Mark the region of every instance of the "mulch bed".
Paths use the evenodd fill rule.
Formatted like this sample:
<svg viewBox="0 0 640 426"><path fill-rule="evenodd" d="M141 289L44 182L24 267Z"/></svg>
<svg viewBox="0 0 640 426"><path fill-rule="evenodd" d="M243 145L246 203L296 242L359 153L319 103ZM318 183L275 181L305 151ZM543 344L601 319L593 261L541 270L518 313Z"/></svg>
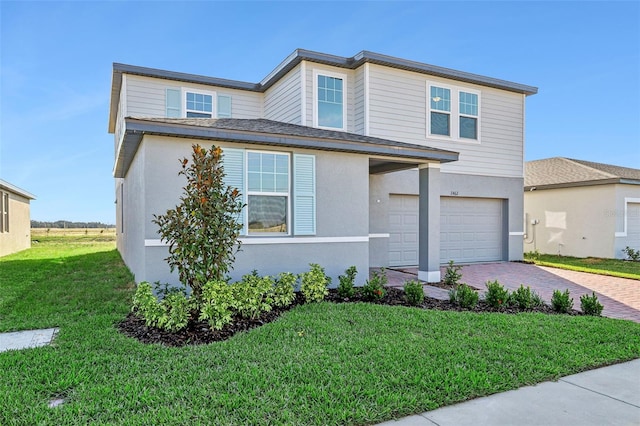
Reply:
<svg viewBox="0 0 640 426"><path fill-rule="evenodd" d="M207 344L228 339L237 333L250 330L276 320L283 313L294 307L304 303L304 297L298 292L293 304L285 308L275 308L269 312L263 312L258 319L248 319L236 316L231 324L227 324L222 330L211 330L205 321L191 320L186 329L176 332L171 332L153 327L146 326L143 320L131 312L117 327L123 334L137 339L143 343L152 344L156 343L176 347L187 345ZM490 307L484 300L480 300L477 306L471 310L463 308L446 300L425 297L424 303L416 308L424 309L447 310L452 311L497 312L509 314L516 314L522 312L534 312L558 315L550 306L546 305L529 310L523 310L513 307L498 309ZM409 306L404 297L404 291L396 288L387 288L387 293L383 299L377 302L366 302L395 306ZM365 302L358 294L352 298L344 299L338 295L336 289L331 289L325 300L335 303L344 303ZM583 315L581 311L571 310L568 315Z"/></svg>

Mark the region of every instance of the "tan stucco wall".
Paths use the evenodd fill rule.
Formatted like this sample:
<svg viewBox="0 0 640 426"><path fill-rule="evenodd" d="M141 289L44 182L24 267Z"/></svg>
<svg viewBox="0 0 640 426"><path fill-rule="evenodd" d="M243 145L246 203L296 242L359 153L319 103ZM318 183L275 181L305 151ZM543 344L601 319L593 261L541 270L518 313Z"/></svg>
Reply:
<svg viewBox="0 0 640 426"><path fill-rule="evenodd" d="M15 252L27 249L31 247L30 219L30 206L29 199L8 191L1 191L9 193L9 232L4 232L0 233L0 256L4 256Z"/></svg>
<svg viewBox="0 0 640 426"><path fill-rule="evenodd" d="M619 242L615 235L622 227L622 213L624 210L625 198L636 194L640 198L640 185L602 185L566 188L526 191L524 196L525 228L526 236L524 246L525 253L536 249L542 253L557 254L579 257L588 257L619 258L623 256L619 249ZM537 225L531 225L534 220L540 221Z"/></svg>

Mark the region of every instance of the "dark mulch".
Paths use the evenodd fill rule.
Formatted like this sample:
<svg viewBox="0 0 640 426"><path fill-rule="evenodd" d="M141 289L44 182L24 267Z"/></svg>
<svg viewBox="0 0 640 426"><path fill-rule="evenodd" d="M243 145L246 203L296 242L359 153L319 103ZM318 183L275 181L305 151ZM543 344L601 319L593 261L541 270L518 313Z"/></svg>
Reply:
<svg viewBox="0 0 640 426"><path fill-rule="evenodd" d="M139 318L134 312L130 313L123 321L118 324L118 329L126 335L148 344L158 343L167 346L177 346L205 344L228 339L237 333L250 330L276 320L283 313L294 307L305 303L302 295L298 293L293 304L285 308L275 308L271 311L262 313L258 319L248 319L238 316L234 317L234 321L220 330L211 330L205 321L191 320L186 329L176 332L171 332L153 327L146 326L143 319ZM463 308L449 301L425 297L424 302L416 308L455 311L488 312L497 312L509 314L516 314L522 312L535 312L547 314L557 314L550 306L546 305L529 310L523 310L513 307L498 309L490 307L484 300L480 300L477 306L471 310ZM396 288L387 288L387 292L383 299L372 303L395 306L412 306L404 299L404 291ZM336 289L331 289L325 300L335 303L343 303L366 302L359 294L351 298L344 299L338 295ZM568 315L583 315L581 311L571 310Z"/></svg>

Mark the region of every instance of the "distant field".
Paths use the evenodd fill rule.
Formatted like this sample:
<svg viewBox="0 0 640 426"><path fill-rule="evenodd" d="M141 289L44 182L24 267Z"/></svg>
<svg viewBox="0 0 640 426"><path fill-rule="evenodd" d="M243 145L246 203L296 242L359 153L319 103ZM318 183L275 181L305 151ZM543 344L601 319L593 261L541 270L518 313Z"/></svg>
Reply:
<svg viewBox="0 0 640 426"><path fill-rule="evenodd" d="M116 228L69 228L65 229L57 228L31 228L31 240L34 242L56 242L60 244L79 243L106 242L116 242Z"/></svg>

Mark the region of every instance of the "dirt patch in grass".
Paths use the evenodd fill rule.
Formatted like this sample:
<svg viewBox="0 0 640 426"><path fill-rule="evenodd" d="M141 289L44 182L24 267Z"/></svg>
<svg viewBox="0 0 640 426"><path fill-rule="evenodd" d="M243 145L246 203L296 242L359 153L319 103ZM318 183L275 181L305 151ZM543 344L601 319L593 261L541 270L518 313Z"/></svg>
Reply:
<svg viewBox="0 0 640 426"><path fill-rule="evenodd" d="M143 319L139 318L134 312L130 313L123 321L118 324L118 329L126 335L148 344L161 344L167 346L177 346L205 344L228 339L237 333L247 331L276 320L282 313L304 303L304 297L298 293L292 305L285 308L275 308L268 312L263 312L257 319L249 319L238 316L234 317L234 321L220 330L211 330L206 321L190 320L186 328L177 332L171 332L153 327L146 326ZM527 310L522 310L515 307L508 307L500 309L492 308L484 300L480 300L477 306L471 310L463 308L446 300L425 297L424 302L415 308L455 311L488 312L498 312L508 314L516 314L522 312L535 312L547 314L558 315L550 306L546 305ZM375 302L366 302L394 306L410 306L404 296L404 291L396 288L388 288L387 293L382 300ZM359 294L351 298L343 298L338 295L336 290L332 289L324 300L335 303L346 303L365 302ZM573 310L567 315L583 315L581 311Z"/></svg>

